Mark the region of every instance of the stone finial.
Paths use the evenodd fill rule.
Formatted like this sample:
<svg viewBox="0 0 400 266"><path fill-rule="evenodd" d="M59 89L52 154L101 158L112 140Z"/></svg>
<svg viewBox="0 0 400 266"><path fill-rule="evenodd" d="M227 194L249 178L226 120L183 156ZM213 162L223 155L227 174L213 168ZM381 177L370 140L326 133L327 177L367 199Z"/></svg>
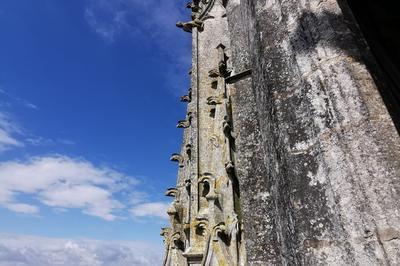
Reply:
<svg viewBox="0 0 400 266"><path fill-rule="evenodd" d="M182 155L175 153L176 154L172 154L171 158L169 159L174 162L178 162L179 163L179 167L182 167L180 168L184 167L184 159Z"/></svg>
<svg viewBox="0 0 400 266"><path fill-rule="evenodd" d="M187 32L191 33L193 28L197 28L200 31L202 31L204 26L204 22L203 21L198 19L194 19L194 20L187 22L182 22L180 21L176 23L176 25L178 28L182 28L185 32Z"/></svg>

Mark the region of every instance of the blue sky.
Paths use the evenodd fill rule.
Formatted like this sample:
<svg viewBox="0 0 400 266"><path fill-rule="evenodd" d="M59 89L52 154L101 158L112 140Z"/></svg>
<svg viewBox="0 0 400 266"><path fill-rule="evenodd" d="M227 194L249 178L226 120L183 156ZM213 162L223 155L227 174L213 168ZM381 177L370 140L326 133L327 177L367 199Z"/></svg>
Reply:
<svg viewBox="0 0 400 266"><path fill-rule="evenodd" d="M178 101L179 96L185 93L189 85L188 70L190 66L190 36L175 28L175 22L188 17L185 1L145 0L39 0L2 0L0 6L0 125L0 234L18 235L22 242L25 236L59 239L86 239L106 241L138 241L147 242L157 248L162 247L158 229L167 223L164 212L168 202L163 195L165 189L175 185L177 167L168 160L170 154L180 149L182 132L175 128L176 122L184 117L186 106Z"/></svg>

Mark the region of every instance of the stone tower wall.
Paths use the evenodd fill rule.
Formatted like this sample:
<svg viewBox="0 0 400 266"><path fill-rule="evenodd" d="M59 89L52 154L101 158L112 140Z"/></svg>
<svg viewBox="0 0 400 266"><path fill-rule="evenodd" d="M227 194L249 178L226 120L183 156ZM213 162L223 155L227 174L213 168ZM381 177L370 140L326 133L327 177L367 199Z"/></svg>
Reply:
<svg viewBox="0 0 400 266"><path fill-rule="evenodd" d="M372 56L344 0L198 0L192 2L193 21L177 25L193 35L193 55L191 99L186 120L191 122L185 127L184 142L181 153L173 158L180 164L177 189L172 189L175 200L169 211L172 227L164 230L167 256L164 265L400 265L400 139L372 76L365 63ZM211 193L203 186L208 182Z"/></svg>
<svg viewBox="0 0 400 266"><path fill-rule="evenodd" d="M325 1L309 0L296 1L260 0L229 1L228 11L234 68L251 67L253 80L238 85L235 100L237 108L233 118L240 131L237 140L238 160L236 164L241 185L242 204L247 255L249 265L283 264L296 265L396 265L400 263L400 204L400 143L399 136L389 115L371 75L364 63L365 57L371 57L352 17L343 16L342 8L347 4L343 1L329 0Z"/></svg>

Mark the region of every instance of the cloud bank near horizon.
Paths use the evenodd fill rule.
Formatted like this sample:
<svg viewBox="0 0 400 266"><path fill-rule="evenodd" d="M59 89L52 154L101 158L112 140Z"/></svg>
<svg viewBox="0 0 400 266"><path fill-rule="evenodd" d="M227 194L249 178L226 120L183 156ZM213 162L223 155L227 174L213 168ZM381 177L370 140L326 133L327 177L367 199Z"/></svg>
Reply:
<svg viewBox="0 0 400 266"><path fill-rule="evenodd" d="M117 241L80 240L58 239L31 236L9 235L4 235L0 234L0 266L128 266L148 266L161 265L162 250L149 243L143 242Z"/></svg>

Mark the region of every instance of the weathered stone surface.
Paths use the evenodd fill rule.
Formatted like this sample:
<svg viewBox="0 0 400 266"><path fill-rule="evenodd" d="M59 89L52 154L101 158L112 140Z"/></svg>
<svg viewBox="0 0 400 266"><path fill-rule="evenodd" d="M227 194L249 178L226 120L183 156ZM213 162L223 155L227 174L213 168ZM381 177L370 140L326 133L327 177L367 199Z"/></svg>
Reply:
<svg viewBox="0 0 400 266"><path fill-rule="evenodd" d="M398 233L400 224L399 215L399 163L400 147L399 137L371 76L365 66L354 33L349 29L337 1L237 1L228 12L230 25L240 24L249 29L246 37L249 43L250 64L253 69L252 86L247 89L254 91L255 113L259 125L264 159L256 160L258 169L262 160L266 168L263 184L257 175L243 173L241 191L248 190L249 194L242 193L243 212L250 216L244 218L244 224L248 263L252 265L279 264L312 265L319 264L342 265L365 265L398 264L400 260ZM238 151L243 154L254 152L254 148L245 146L255 141L247 138L255 129L250 127L239 134ZM243 44L237 35L241 31L231 25L232 51L237 46L242 49ZM248 107L237 108L236 124L246 123L237 120L251 118ZM252 221L256 220L269 204L274 207L256 227ZM270 246L253 240L255 232L265 237ZM256 199L254 191L269 198L267 203L263 198ZM273 228L276 236L270 236L267 228ZM247 204L248 196L253 196L252 206ZM236 101L244 104L241 93ZM239 61L243 55L239 52L237 56ZM270 219L270 214L276 217Z"/></svg>
<svg viewBox="0 0 400 266"><path fill-rule="evenodd" d="M193 45L192 90L188 111L192 116L190 127L185 129L184 142L181 153L185 160L179 172L178 185L178 201L168 213L184 217L180 221L171 220L174 228L162 231L164 235L174 235L182 238L183 246L169 241L182 251L169 253L165 265L266 265L400 265L400 139L366 62L370 66L373 59L345 2L334 0L214 0L204 17L196 5L203 3L195 0L190 6L203 22L192 23ZM238 225L236 239L225 246L218 237L210 247L212 232L227 232L222 222ZM203 193L207 182L213 187L220 189L218 193ZM218 247L224 247L225 255L210 256ZM220 204L212 207L220 196ZM190 144L190 158L186 155L188 150ZM189 237L182 236L189 231Z"/></svg>
<svg viewBox="0 0 400 266"><path fill-rule="evenodd" d="M183 146L180 154L172 158L180 164L177 189L172 192L177 196L168 212L171 218L171 229L161 231L166 238L166 258L164 265L245 265L244 246L240 217L239 186L236 175L234 158L235 140L235 133L232 127L232 117L230 95L225 79L230 75L231 70L228 28L225 6L225 1L215 0L194 1L188 5L193 11L193 21L186 23L178 23L177 26L188 32L192 32L193 40L193 60L191 74L192 79L191 92L187 97L181 99L188 103L188 113L186 120L178 121L178 127L185 129ZM169 191L167 195L173 193Z"/></svg>

